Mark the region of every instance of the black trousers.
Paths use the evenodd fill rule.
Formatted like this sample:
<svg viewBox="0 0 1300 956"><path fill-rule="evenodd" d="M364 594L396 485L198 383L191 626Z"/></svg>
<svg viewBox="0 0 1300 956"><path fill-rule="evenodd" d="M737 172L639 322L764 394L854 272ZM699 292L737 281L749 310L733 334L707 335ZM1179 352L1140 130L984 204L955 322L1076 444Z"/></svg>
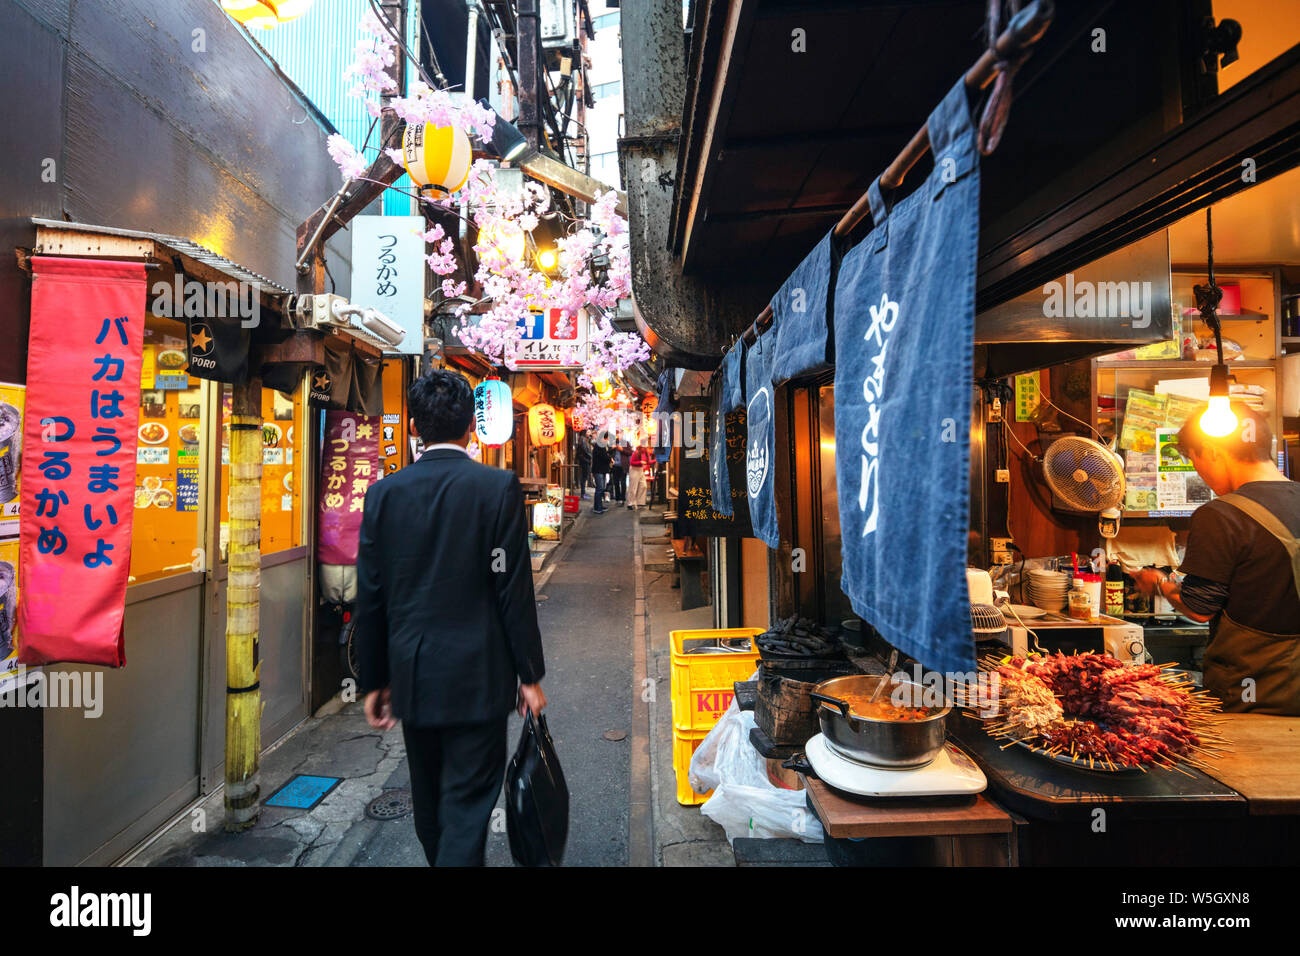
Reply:
<svg viewBox="0 0 1300 956"><path fill-rule="evenodd" d="M502 786L506 762L507 714L484 723L434 728L420 728L403 725L411 783L415 828L430 866L483 866L491 815Z"/></svg>
<svg viewBox="0 0 1300 956"><path fill-rule="evenodd" d="M625 468L616 466L611 469L611 482L612 486L611 497L616 500L621 502L625 500L626 494L626 481L627 473Z"/></svg>

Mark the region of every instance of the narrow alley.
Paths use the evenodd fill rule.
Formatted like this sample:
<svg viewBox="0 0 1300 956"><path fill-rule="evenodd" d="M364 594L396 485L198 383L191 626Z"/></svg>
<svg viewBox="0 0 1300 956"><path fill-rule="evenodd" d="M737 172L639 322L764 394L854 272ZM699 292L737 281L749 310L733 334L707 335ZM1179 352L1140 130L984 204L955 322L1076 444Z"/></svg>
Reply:
<svg viewBox="0 0 1300 956"><path fill-rule="evenodd" d="M668 568L661 506L635 515L621 505L596 516L584 500L583 512L546 568L535 576L546 659L547 719L570 790L570 827L564 865L733 865L723 831L693 808L677 805L671 758L671 723L668 712L668 630L710 625L710 607L681 612ZM334 701L265 754L259 775L264 802L297 774L338 779L338 783L311 809L265 805L255 828L233 835L221 828L223 794L219 791L186 812L128 862L133 866L422 866L425 862L407 803L409 777L400 727L381 734L367 726L360 704ZM488 866L512 866L505 824L503 798L499 798L487 846ZM523 720L512 715L508 740L513 751ZM385 809L366 808L375 801L396 807L385 820ZM646 659L652 683L646 684Z"/></svg>

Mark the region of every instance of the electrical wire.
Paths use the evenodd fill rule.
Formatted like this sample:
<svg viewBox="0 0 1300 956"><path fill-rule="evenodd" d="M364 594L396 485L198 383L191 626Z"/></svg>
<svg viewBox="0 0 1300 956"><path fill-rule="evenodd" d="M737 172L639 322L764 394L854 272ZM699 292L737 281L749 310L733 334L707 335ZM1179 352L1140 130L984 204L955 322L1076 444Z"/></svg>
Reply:
<svg viewBox="0 0 1300 956"><path fill-rule="evenodd" d="M388 18L376 0L368 0L368 5L380 24L395 42L405 56L415 67L423 82L432 89L448 90L450 85L442 71L430 44L430 60L437 74L439 82L433 81L424 70L418 58L413 55L407 46L404 39Z"/></svg>
<svg viewBox="0 0 1300 956"><path fill-rule="evenodd" d="M1094 426L1087 422L1074 416L1054 404L1047 396L1040 394L1040 400L1057 410L1061 414L1085 426L1097 436L1098 440L1105 444L1101 434Z"/></svg>
<svg viewBox="0 0 1300 956"><path fill-rule="evenodd" d="M1039 456L1033 454L1027 447L1009 427L1004 417L1002 421L1003 432L1010 435L1023 450L1026 456L1032 460L1037 460Z"/></svg>

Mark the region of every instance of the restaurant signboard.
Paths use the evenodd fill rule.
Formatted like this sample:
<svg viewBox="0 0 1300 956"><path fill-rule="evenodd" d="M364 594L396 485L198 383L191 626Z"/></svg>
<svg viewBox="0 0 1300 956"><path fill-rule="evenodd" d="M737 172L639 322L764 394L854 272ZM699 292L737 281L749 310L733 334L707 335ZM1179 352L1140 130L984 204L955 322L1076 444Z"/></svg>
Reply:
<svg viewBox="0 0 1300 956"><path fill-rule="evenodd" d="M341 410L329 410L326 417L320 486L318 561L328 565L351 565L356 563L365 495L370 485L382 477L379 460L381 425L380 416L367 416Z"/></svg>
<svg viewBox="0 0 1300 956"><path fill-rule="evenodd" d="M423 235L426 227L422 216L364 216L356 216L351 222L352 254L351 301L357 305L377 309L404 330L406 336L392 351L414 355L423 353L425 249Z"/></svg>
<svg viewBox="0 0 1300 956"><path fill-rule="evenodd" d="M72 662L119 666L125 662L122 626L130 560L146 288L143 264L33 256L33 282L22 464L20 573L18 619L23 663Z"/></svg>

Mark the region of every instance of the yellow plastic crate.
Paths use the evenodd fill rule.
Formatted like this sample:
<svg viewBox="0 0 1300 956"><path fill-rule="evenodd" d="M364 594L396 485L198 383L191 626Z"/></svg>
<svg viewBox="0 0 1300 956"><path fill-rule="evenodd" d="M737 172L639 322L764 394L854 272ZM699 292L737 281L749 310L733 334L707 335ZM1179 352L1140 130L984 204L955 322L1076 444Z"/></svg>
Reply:
<svg viewBox="0 0 1300 956"><path fill-rule="evenodd" d="M679 804L685 806L692 806L701 804L707 800L712 791L702 794L695 793L690 786L688 772L692 756L709 731L695 733L673 730L673 764L676 780L676 797Z"/></svg>
<svg viewBox="0 0 1300 956"><path fill-rule="evenodd" d="M737 628L731 629L679 630L670 632L671 658L671 688L674 730L686 733L708 732L728 708L734 696L734 682L748 679L758 666L759 653L753 639L764 632L759 628ZM729 654L687 654L687 650L701 642L737 638L748 639L750 652Z"/></svg>

